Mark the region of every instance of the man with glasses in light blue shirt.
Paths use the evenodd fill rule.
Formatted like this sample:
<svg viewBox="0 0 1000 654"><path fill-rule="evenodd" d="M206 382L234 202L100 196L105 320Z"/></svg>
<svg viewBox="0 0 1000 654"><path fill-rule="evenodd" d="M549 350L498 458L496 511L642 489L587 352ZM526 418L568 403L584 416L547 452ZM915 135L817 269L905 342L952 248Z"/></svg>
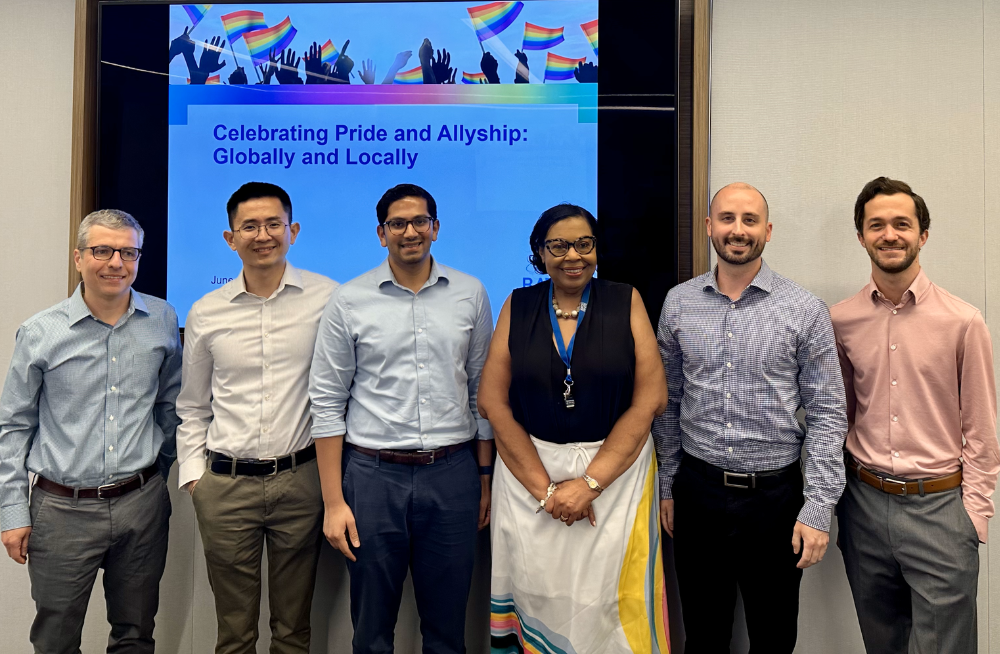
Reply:
<svg viewBox="0 0 1000 654"><path fill-rule="evenodd" d="M0 403L0 528L4 547L13 561L27 565L37 612L29 634L35 652L78 652L90 594L99 569L103 568L108 621L111 625L108 651L154 652L153 631L166 555L170 504L165 478L175 458L176 398L180 387L181 353L175 309L161 299L133 291L144 232L132 216L119 210L101 210L88 215L80 225L74 259L83 280L72 296L21 324ZM29 496L29 473L35 474L35 485Z"/></svg>
<svg viewBox="0 0 1000 654"><path fill-rule="evenodd" d="M444 654L464 652L465 612L472 576L477 530L488 525L493 432L476 408L477 391L494 324L487 294L480 280L437 263L429 253L439 231L436 204L427 190L406 183L388 190L377 204L378 236L389 255L380 266L335 289L321 321L310 377L313 425L325 506L324 535L347 558L350 575L354 654L392 652L394 629L407 569L411 571L421 627L423 651Z"/></svg>

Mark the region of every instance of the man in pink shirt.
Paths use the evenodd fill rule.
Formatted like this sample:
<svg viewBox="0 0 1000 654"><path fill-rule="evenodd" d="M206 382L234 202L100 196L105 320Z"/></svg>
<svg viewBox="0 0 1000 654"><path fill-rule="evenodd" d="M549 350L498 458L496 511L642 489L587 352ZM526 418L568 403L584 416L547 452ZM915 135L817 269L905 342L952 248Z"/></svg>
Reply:
<svg viewBox="0 0 1000 654"><path fill-rule="evenodd" d="M920 652L967 654L977 651L976 601L979 566L978 544L986 541L1000 461L996 429L997 405L989 331L978 309L931 283L920 267L919 252L928 239L930 219L926 204L906 183L881 177L866 184L855 204L857 236L872 260L872 280L858 294L833 306L831 312L847 395L847 485L837 509L841 547L867 652L882 654L906 654L912 642Z"/></svg>

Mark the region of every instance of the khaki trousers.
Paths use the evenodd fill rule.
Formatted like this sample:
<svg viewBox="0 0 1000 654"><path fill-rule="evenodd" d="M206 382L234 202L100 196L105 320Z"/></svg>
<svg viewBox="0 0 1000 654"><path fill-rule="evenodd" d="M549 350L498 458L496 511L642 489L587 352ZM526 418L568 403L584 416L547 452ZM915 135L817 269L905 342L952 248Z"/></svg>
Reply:
<svg viewBox="0 0 1000 654"><path fill-rule="evenodd" d="M228 476L207 471L198 483L192 497L205 550L209 580L215 596L218 627L216 654L252 654L256 652L261 591L261 564L263 547L267 543L271 643L270 654L308 654L310 639L310 614L320 547L323 505L317 464L314 460L272 476Z"/></svg>

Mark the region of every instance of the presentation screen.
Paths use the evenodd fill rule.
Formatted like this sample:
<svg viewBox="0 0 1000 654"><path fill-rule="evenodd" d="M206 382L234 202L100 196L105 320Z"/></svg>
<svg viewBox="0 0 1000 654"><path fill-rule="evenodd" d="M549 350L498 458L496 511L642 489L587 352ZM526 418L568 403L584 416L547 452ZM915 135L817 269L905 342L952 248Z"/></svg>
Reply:
<svg viewBox="0 0 1000 654"><path fill-rule="evenodd" d="M387 254L378 241L375 205L385 190L402 182L425 187L436 199L441 232L431 251L437 261L480 278L489 292L495 317L512 288L533 284L542 278L527 266L529 232L540 213L554 204L571 201L597 214L597 106L598 2L594 0L538 0L481 4L454 2L171 5L170 9L167 258L167 296L183 322L194 301L240 274L241 262L223 239L228 197L246 181L274 182L289 192L301 230L287 257L292 264L344 282L380 264Z"/></svg>

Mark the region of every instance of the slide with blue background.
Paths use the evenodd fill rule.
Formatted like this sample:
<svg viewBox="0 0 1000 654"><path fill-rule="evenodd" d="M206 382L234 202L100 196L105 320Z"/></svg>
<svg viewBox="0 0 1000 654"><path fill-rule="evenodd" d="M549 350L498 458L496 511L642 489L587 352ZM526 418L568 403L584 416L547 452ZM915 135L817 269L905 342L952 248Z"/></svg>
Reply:
<svg viewBox="0 0 1000 654"><path fill-rule="evenodd" d="M225 206L230 195L246 181L268 181L286 188L293 201L293 219L303 227L288 256L292 264L345 281L377 266L386 255L377 238L375 204L386 189L403 182L421 185L436 198L441 229L432 251L437 261L479 277L488 288L495 317L511 289L537 282L540 276L527 266L529 232L540 212L559 202L573 202L597 213L597 0L543 0L480 5L450 2L247 5L188 5L171 7L168 247L167 296L183 322L193 302L238 274L242 263L221 237L228 225Z"/></svg>

